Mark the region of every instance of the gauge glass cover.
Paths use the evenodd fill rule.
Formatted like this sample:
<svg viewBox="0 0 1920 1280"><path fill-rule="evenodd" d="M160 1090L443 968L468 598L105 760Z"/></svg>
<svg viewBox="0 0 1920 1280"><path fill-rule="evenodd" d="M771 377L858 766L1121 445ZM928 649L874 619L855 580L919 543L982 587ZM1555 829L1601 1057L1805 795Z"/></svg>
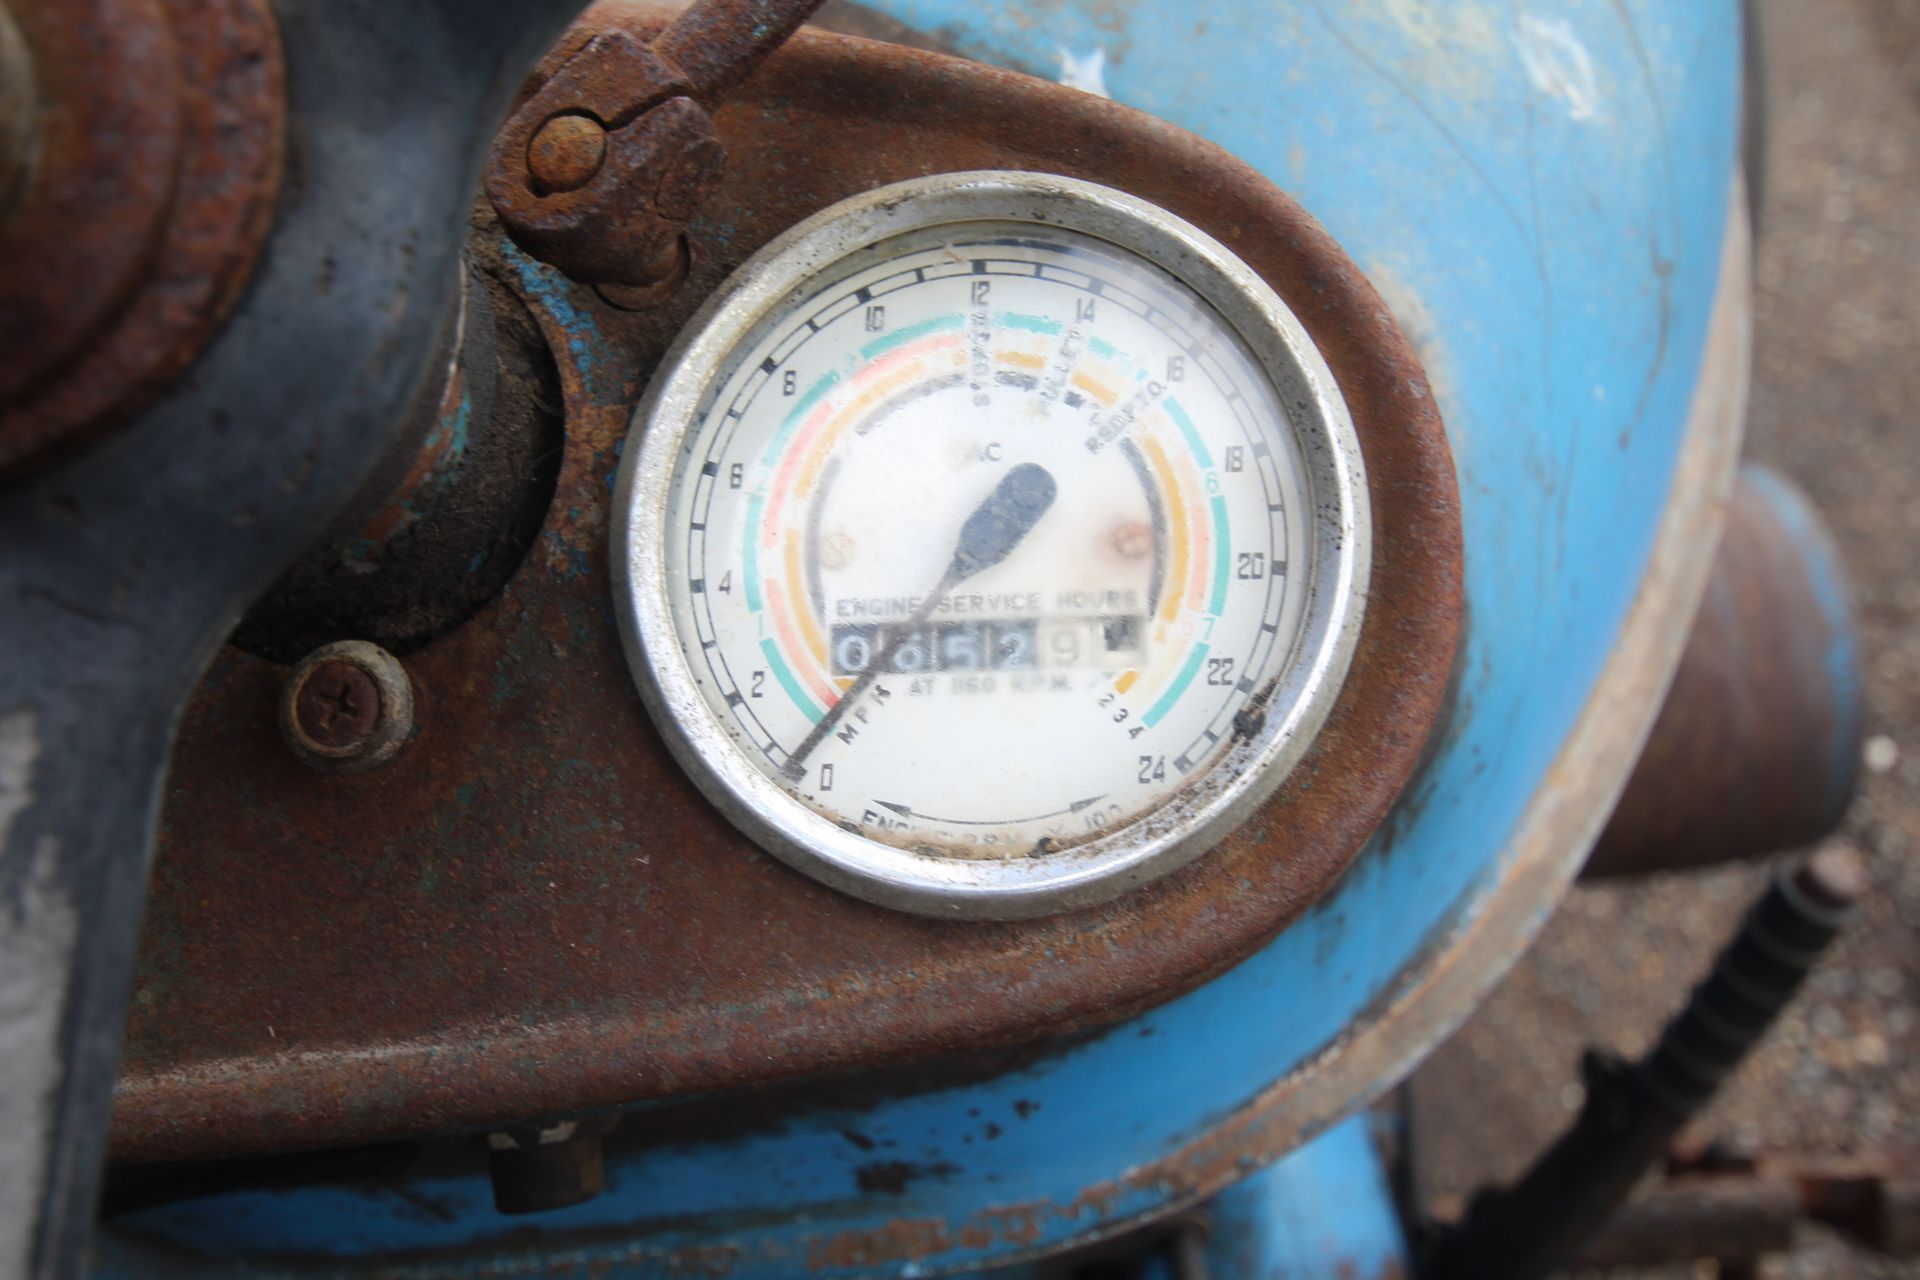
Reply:
<svg viewBox="0 0 1920 1280"><path fill-rule="evenodd" d="M1112 896L1198 856L1275 789L1325 718L1346 669L1365 596L1368 522L1360 450L1337 386L1302 328L1271 289L1217 242L1157 206L1064 177L955 174L885 188L827 210L760 251L692 322L633 420L616 517L617 603L641 690L681 762L735 823L772 852L841 889L894 907L947 916L1012 917L1061 910Z"/></svg>

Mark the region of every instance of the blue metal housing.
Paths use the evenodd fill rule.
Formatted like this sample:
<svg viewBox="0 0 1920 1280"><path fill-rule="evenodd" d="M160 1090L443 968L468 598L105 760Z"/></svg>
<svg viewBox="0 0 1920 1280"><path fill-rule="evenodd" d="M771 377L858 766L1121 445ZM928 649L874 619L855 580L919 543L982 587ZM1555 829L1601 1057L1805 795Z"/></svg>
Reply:
<svg viewBox="0 0 1920 1280"><path fill-rule="evenodd" d="M1717 288L1735 178L1740 69L1737 5L1543 0L1456 3L1234 0L1141 7L1104 0L890 0L892 14L983 59L1049 76L1101 74L1112 97L1183 125L1248 160L1315 214L1370 276L1419 349L1446 420L1461 479L1469 612L1450 723L1394 816L1331 896L1247 962L1170 1003L999 1079L886 1100L858 1113L820 1112L745 1137L656 1148L613 1163L605 1196L531 1221L499 1218L483 1178L429 1182L394 1190L244 1191L170 1205L122 1220L123 1238L103 1244L103 1275L141 1271L127 1238L158 1238L220 1257L359 1259L460 1248L456 1261L402 1264L391 1275L948 1275L1062 1245L1214 1190L1209 1176L1181 1174L1182 1156L1266 1096L1296 1142L1361 1106L1412 1065L1396 1055L1367 1064L1344 1059L1349 1029L1411 999L1475 923L1513 854L1511 839L1598 682L1645 574L1680 459ZM1350 1123L1222 1202L1220 1211L1276 1223L1319 1202L1355 1252L1397 1253L1379 1171L1365 1172L1364 1131ZM896 1193L861 1191L855 1172L879 1154L916 1172ZM1290 1081L1343 1071L1338 1095L1273 1095ZM1463 1006L1435 1016L1433 1036L1465 1014Z"/></svg>

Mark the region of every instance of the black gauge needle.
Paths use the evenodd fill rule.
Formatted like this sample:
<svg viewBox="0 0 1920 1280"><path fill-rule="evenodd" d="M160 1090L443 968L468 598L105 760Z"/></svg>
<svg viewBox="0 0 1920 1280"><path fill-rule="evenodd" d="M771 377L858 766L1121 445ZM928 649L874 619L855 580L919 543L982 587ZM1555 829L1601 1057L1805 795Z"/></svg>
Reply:
<svg viewBox="0 0 1920 1280"><path fill-rule="evenodd" d="M1003 561L1049 509L1058 491L1052 475L1043 467L1029 462L1012 467L964 522L950 563L941 579L906 622L893 628L893 635L852 684L789 755L782 772L796 780L805 775L805 759L834 728L844 713L887 667L906 636L927 620L941 599L963 580Z"/></svg>

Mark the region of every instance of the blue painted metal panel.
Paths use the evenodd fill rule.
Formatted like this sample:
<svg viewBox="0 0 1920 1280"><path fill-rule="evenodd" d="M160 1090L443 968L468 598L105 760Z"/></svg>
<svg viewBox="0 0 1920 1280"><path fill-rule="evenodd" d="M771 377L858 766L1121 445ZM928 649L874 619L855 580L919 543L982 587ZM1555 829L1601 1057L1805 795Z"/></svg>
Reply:
<svg viewBox="0 0 1920 1280"><path fill-rule="evenodd" d="M1205 1250L1209 1275L1238 1280L1326 1280L1330 1277L1371 1277L1412 1274L1412 1258L1374 1136L1374 1117L1364 1115L1347 1120L1268 1169L1233 1186L1207 1204L1209 1231Z"/></svg>
<svg viewBox="0 0 1920 1280"><path fill-rule="evenodd" d="M1081 59L1100 49L1111 94L1207 135L1264 171L1317 215L1372 277L1420 349L1447 421L1462 480L1469 610L1459 701L1443 743L1387 830L1330 898L1254 957L1202 988L1087 1042L996 1080L885 1101L861 1112L816 1113L751 1136L659 1147L615 1161L605 1197L531 1222L495 1217L484 1180L441 1180L399 1191L243 1192L147 1212L129 1227L213 1253L346 1256L494 1242L512 1253L528 1232L641 1226L639 1243L571 1247L546 1274L664 1274L930 1274L1045 1246L1160 1205L1179 1188L1123 1173L1168 1156L1328 1046L1357 1014L1388 995L1410 962L1461 923L1598 674L1642 574L1675 461L1713 293L1735 150L1739 69L1736 4L1533 0L1461 3L1220 0L1205 6L1132 6L1104 0L892 0L893 13L993 61L1054 74L1063 50ZM918 1171L898 1194L862 1194L859 1170L880 1157ZM483 1252L448 1269L477 1275L492 1265Z"/></svg>
<svg viewBox="0 0 1920 1280"><path fill-rule="evenodd" d="M1317 1280L1413 1274L1413 1257L1376 1136L1384 1117L1371 1113L1344 1121L1273 1165L1241 1181L1206 1203L1190 1220L1200 1236L1207 1274L1225 1280ZM1175 1273L1170 1232L1143 1231L1137 1251L1131 1258L1133 1280L1173 1280ZM1034 1280L1047 1274L1043 1263L993 1270L994 1280Z"/></svg>

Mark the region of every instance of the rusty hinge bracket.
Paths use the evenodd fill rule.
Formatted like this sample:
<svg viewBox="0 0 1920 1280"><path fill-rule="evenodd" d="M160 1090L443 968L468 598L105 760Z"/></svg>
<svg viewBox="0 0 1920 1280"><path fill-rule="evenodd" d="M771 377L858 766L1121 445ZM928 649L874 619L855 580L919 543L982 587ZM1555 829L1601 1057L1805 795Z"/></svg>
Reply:
<svg viewBox="0 0 1920 1280"><path fill-rule="evenodd" d="M671 278L682 265L684 230L725 172L726 156L708 112L812 14L822 0L700 0L649 44L620 29L604 32L582 47L509 119L496 140L486 172L486 193L508 231L525 251L583 282L646 288Z"/></svg>

